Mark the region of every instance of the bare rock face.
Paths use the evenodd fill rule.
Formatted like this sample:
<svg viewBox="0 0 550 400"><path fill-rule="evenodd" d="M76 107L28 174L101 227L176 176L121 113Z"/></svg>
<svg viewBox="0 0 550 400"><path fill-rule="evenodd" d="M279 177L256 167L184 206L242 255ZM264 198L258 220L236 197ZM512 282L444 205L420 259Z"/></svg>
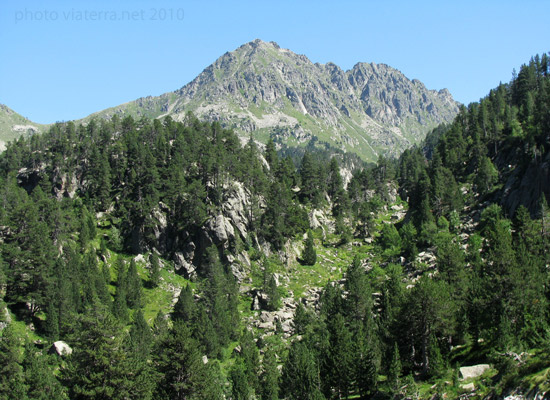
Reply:
<svg viewBox="0 0 550 400"><path fill-rule="evenodd" d="M205 250L211 246L215 246L219 249L227 249L239 239L247 240L250 214L250 192L239 182L231 182L223 187L222 200L222 205L216 214L210 216L201 228L197 235L192 236L188 233L170 243L173 247L172 257L176 271L191 279L196 278L201 261L201 256ZM245 252L239 254L226 254L224 260L239 283L247 276L247 270L252 264ZM169 239L169 233L164 236ZM163 227L162 232L167 232Z"/></svg>
<svg viewBox="0 0 550 400"><path fill-rule="evenodd" d="M176 252L173 257L174 263L174 267L176 271L182 273L188 279L194 279L196 276L196 266L192 264L193 256L185 257L182 252Z"/></svg>
<svg viewBox="0 0 550 400"><path fill-rule="evenodd" d="M234 237L235 234L234 229L229 219L222 214L218 214L217 216L213 217L205 224L205 228L208 236L212 239L214 244L219 244L227 242L228 239Z"/></svg>
<svg viewBox="0 0 550 400"><path fill-rule="evenodd" d="M231 223L236 229L242 238L246 237L248 233L247 227L249 222L250 198L249 193L244 188L243 184L239 182L234 182L225 188L224 187L223 206L222 204L223 213L231 222Z"/></svg>

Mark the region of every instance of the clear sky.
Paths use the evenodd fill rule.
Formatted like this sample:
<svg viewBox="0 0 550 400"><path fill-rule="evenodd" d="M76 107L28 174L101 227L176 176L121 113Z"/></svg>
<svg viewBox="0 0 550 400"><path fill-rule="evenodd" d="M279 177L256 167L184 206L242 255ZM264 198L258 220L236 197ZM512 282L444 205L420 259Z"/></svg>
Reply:
<svg viewBox="0 0 550 400"><path fill-rule="evenodd" d="M44 123L81 118L93 112L145 96L160 94L178 89L190 81L221 55L257 38L271 41L320 63L333 62L346 70L358 62L384 63L398 69L411 79L419 79L430 89L448 88L457 101L467 103L478 100L501 82L509 82L513 70L528 62L531 56L550 51L550 0L435 1L349 0L334 1L264 0L229 2L203 0L175 1L160 0L156 1L50 1L0 0L0 102L36 122Z"/></svg>

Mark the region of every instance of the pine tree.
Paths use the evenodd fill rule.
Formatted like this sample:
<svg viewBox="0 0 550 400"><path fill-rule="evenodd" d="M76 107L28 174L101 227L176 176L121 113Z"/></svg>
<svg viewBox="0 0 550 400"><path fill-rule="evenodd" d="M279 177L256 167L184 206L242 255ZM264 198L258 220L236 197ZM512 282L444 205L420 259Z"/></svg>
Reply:
<svg viewBox="0 0 550 400"><path fill-rule="evenodd" d="M260 384L261 400L277 400L279 392L279 378L280 374L277 365L275 353L272 347L270 347L265 351L262 363L262 371L260 375Z"/></svg>
<svg viewBox="0 0 550 400"><path fill-rule="evenodd" d="M59 400L66 399L66 391L57 378L55 374L56 365L52 363L51 356L42 355L29 341L25 346L25 350L23 363L25 378L25 382L28 388L27 393L29 399L44 400Z"/></svg>
<svg viewBox="0 0 550 400"><path fill-rule="evenodd" d="M370 315L372 307L372 294L364 270L361 266L361 260L358 254L356 255L352 263L348 268L345 275L346 278L345 285L348 294L345 300L346 304L346 313L351 319L362 323Z"/></svg>
<svg viewBox="0 0 550 400"><path fill-rule="evenodd" d="M161 377L155 398L186 399L209 399L216 400L222 398L222 390L216 370L208 364L203 363L198 344L191 336L190 330L180 321L175 321L172 330L159 347L160 351L156 356L156 361Z"/></svg>
<svg viewBox="0 0 550 400"><path fill-rule="evenodd" d="M126 371L122 360L126 357L122 344L124 337L118 324L108 313L97 310L88 315L80 317L75 339L75 347L67 368L63 370L63 378L69 388L69 398L88 399L109 398L122 400L124 391L129 384L126 375L131 371Z"/></svg>
<svg viewBox="0 0 550 400"><path fill-rule="evenodd" d="M245 368L242 361L238 359L230 370L229 377L232 387L232 399L237 400L248 400L251 395L251 389L248 384L246 375Z"/></svg>
<svg viewBox="0 0 550 400"><path fill-rule="evenodd" d="M303 335L307 331L308 327L311 323L312 318L309 313L301 302L298 302L294 315L292 324L295 334L299 335Z"/></svg>
<svg viewBox="0 0 550 400"><path fill-rule="evenodd" d="M393 395L397 394L400 389L401 385L400 383L402 374L402 368L399 351L397 344L398 343L394 343L393 355L391 361L388 372L388 381L389 387Z"/></svg>
<svg viewBox="0 0 550 400"><path fill-rule="evenodd" d="M272 274L268 281L266 286L265 291L267 295L268 301L267 307L268 311L275 311L279 309L280 305L280 295L276 280L274 275Z"/></svg>
<svg viewBox="0 0 550 400"><path fill-rule="evenodd" d="M307 236L305 243L305 246L304 251L302 255L302 260L303 264L312 266L315 265L317 257L316 251L314 247L314 243L312 231L308 231Z"/></svg>
<svg viewBox="0 0 550 400"><path fill-rule="evenodd" d="M140 308L134 315L134 320L132 324L129 332L130 338L130 345L131 349L134 353L139 354L140 357L144 358L148 357L152 342L153 336L151 330L144 317L143 313Z"/></svg>
<svg viewBox="0 0 550 400"><path fill-rule="evenodd" d="M319 170L311 154L307 150L303 156L300 169L301 187L301 193L308 201L312 201L316 205L318 204L321 195L320 190L320 183Z"/></svg>
<svg viewBox="0 0 550 400"><path fill-rule="evenodd" d="M168 333L169 329L168 325L167 316L159 310L154 320L152 330L157 344L163 341Z"/></svg>
<svg viewBox="0 0 550 400"><path fill-rule="evenodd" d="M419 348L423 375L430 371L430 353L431 339L432 335L436 338L446 336L450 336L454 333L456 320L456 306L451 299L448 284L441 280L437 281L424 275L420 279L409 295L410 307L408 311L408 323L412 336L416 339Z"/></svg>
<svg viewBox="0 0 550 400"><path fill-rule="evenodd" d="M254 339L252 332L245 328L242 333L240 340L241 351L239 357L242 361L245 373L247 384L251 391L259 392L259 383L258 379L260 372L259 352Z"/></svg>
<svg viewBox="0 0 550 400"><path fill-rule="evenodd" d="M159 258L155 252L151 256L150 260L151 264L150 275L150 286L154 288L158 286L160 281L160 267Z"/></svg>
<svg viewBox="0 0 550 400"><path fill-rule="evenodd" d="M172 315L172 319L178 319L183 321L190 322L195 318L197 307L194 300L192 291L191 287L188 283L186 286L182 288L179 296L174 308Z"/></svg>
<svg viewBox="0 0 550 400"><path fill-rule="evenodd" d="M133 309L141 307L143 302L142 297L142 286L141 279L138 275L136 262L132 259L125 278L126 282L125 284L127 289L126 298L128 306Z"/></svg>
<svg viewBox="0 0 550 400"><path fill-rule="evenodd" d="M44 330L48 338L56 341L59 337L59 318L58 307L56 302L52 301L46 310L47 317L45 323Z"/></svg>
<svg viewBox="0 0 550 400"><path fill-rule="evenodd" d="M329 168L329 175L328 177L329 181L327 190L329 197L333 197L339 192L343 189L343 183L338 162L336 158L332 157L330 161Z"/></svg>
<svg viewBox="0 0 550 400"><path fill-rule="evenodd" d="M298 341L294 341L290 348L287 360L283 366L281 381L282 394L288 398L294 400L320 400L325 398L320 390L320 380L318 363L314 352L305 343Z"/></svg>
<svg viewBox="0 0 550 400"><path fill-rule="evenodd" d="M354 368L354 377L360 394L362 398L372 395L376 392L378 383L378 374L380 366L380 360L376 333L372 327L375 324L367 324L368 328L365 330L361 327L356 334L356 352L353 366Z"/></svg>
<svg viewBox="0 0 550 400"><path fill-rule="evenodd" d="M278 165L278 156L276 150L275 145L271 137L266 145L265 152L265 157L272 172L273 174L276 169L277 169Z"/></svg>
<svg viewBox="0 0 550 400"><path fill-rule="evenodd" d="M354 352L353 337L351 332L346 325L346 322L341 314L337 314L336 316L328 321L328 329L330 334L329 345L329 350L325 355L326 359L321 370L321 375L325 396L328 397L334 390L339 398L347 398L349 394L354 376L353 371Z"/></svg>
<svg viewBox="0 0 550 400"><path fill-rule="evenodd" d="M125 279L126 272L125 271L124 264L120 264L118 274L117 285L113 303L113 315L117 317L120 321L125 322L129 319L128 309L127 302L127 287Z"/></svg>
<svg viewBox="0 0 550 400"><path fill-rule="evenodd" d="M21 365L21 345L14 329L13 324L9 324L2 332L2 337L0 337L0 400L22 399L26 399L27 387L24 380L23 369Z"/></svg>

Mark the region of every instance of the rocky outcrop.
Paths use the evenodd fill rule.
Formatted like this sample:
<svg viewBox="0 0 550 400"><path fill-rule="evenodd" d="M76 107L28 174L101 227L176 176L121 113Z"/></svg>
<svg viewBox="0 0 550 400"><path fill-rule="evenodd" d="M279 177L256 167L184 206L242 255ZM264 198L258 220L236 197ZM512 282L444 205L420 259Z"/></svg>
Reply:
<svg viewBox="0 0 550 400"><path fill-rule="evenodd" d="M208 247L215 246L221 250L232 249L237 241L246 241L248 237L248 227L250 223L250 193L242 183L234 181L224 186L222 196L222 206L205 221L198 233L192 235L187 232L175 241L169 241L169 226L159 227L159 232L168 232L163 235L169 242L168 248L173 248L173 260L176 271L191 279L195 278L200 271L201 256ZM251 265L250 260L245 252L226 252L224 261L239 283L247 276L247 270ZM260 208L262 204L260 199Z"/></svg>
<svg viewBox="0 0 550 400"><path fill-rule="evenodd" d="M230 238L234 238L235 232L230 220L222 214L217 215L212 217L208 220L204 226L203 232L207 245L207 247L212 244L219 245L223 245L227 243Z"/></svg>

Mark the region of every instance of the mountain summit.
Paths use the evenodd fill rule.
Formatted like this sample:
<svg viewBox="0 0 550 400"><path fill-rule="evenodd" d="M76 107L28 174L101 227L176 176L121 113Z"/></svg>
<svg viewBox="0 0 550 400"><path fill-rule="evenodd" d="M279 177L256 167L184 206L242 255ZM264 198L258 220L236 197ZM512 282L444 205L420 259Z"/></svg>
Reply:
<svg viewBox="0 0 550 400"><path fill-rule="evenodd" d="M225 127L232 128L243 137L251 136L265 143L269 137L291 146L297 146L315 138L335 148L356 153L366 160L375 161L379 154L398 155L406 148L422 140L431 129L443 122L451 122L458 111L458 106L447 89L439 91L429 90L418 80L410 80L399 71L384 64L359 63L346 72L333 63L314 64L305 56L280 47L275 43L255 40L224 54L192 81L178 90L155 97L146 97L90 115L85 121L95 116L110 117L114 114L151 117L155 118L170 115L176 120L182 120L189 110L202 119L219 122Z"/></svg>
<svg viewBox="0 0 550 400"><path fill-rule="evenodd" d="M420 81L407 79L400 71L383 64L358 63L350 71L344 71L333 63L314 64L306 57L281 48L275 43L256 40L225 54L201 73L196 79L176 92L177 100L167 106L168 112L177 115L190 109L201 118L220 121L242 132L263 132L281 137L291 144L308 140L315 136L345 150L356 152L369 160L379 153L396 153L424 138L427 131L442 122L451 122L458 110L458 105L447 90L437 91L428 91Z"/></svg>
<svg viewBox="0 0 550 400"><path fill-rule="evenodd" d="M317 138L343 150L355 152L367 160L375 160L378 154L397 154L407 147L422 140L428 131L440 123L452 121L458 110L458 106L447 89L439 91L428 90L419 80L410 80L397 70L384 64L358 63L350 71L344 71L334 63L314 64L305 56L280 47L275 43L255 40L223 55L192 81L177 91L156 97L143 98L99 113L108 116L118 112L155 117L169 115L180 121L189 110L202 119L219 122L245 136L252 133L255 138L265 141L270 135L292 146Z"/></svg>

